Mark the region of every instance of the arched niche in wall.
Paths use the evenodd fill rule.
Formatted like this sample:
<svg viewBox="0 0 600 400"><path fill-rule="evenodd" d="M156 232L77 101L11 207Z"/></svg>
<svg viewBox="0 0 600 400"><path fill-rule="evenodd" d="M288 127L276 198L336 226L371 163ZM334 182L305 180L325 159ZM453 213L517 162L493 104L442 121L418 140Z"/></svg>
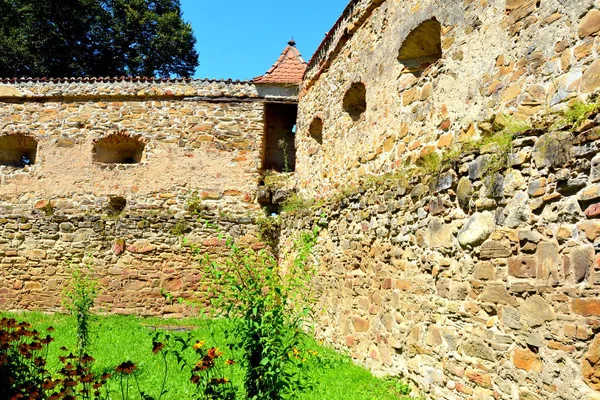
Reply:
<svg viewBox="0 0 600 400"><path fill-rule="evenodd" d="M442 56L441 33L441 24L435 19L431 19L423 22L408 34L399 51L398 61L403 64L406 72L412 73L418 76L431 65L438 61Z"/></svg>
<svg viewBox="0 0 600 400"><path fill-rule="evenodd" d="M323 142L323 120L319 117L315 117L312 121L309 127L309 133L310 135L317 143L322 144Z"/></svg>
<svg viewBox="0 0 600 400"><path fill-rule="evenodd" d="M123 132L118 132L94 141L93 152L93 161L108 164L135 164L141 162L145 146L144 140L139 136L135 136L129 135Z"/></svg>
<svg viewBox="0 0 600 400"><path fill-rule="evenodd" d="M16 133L14 134L6 134L0 136L0 165L22 168L28 165L32 165L35 163L37 154L38 142L35 138L29 135L20 133Z"/></svg>
<svg viewBox="0 0 600 400"><path fill-rule="evenodd" d="M366 94L366 86L361 82L354 82L347 91L343 99L343 107L344 111L348 113L353 120L357 122L367 109Z"/></svg>

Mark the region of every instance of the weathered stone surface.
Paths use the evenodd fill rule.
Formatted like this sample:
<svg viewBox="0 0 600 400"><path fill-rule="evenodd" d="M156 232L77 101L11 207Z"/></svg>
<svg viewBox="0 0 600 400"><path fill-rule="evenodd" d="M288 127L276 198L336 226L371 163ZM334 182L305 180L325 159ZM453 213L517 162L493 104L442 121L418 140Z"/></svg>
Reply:
<svg viewBox="0 0 600 400"><path fill-rule="evenodd" d="M579 201L590 201L595 200L600 198L600 184L593 184L583 189L578 193L577 197Z"/></svg>
<svg viewBox="0 0 600 400"><path fill-rule="evenodd" d="M600 335L597 335L590 344L586 353L582 361L582 372L583 378L587 385L596 390L600 390Z"/></svg>
<svg viewBox="0 0 600 400"><path fill-rule="evenodd" d="M444 247L447 248L453 248L453 238L454 240L453 232L454 230L452 226L444 223L443 219L439 218L432 218L429 224L428 230L429 240L430 245L434 248Z"/></svg>
<svg viewBox="0 0 600 400"><path fill-rule="evenodd" d="M462 209L467 210L469 209L469 204L474 192L472 183L468 177L464 177L460 179L457 188L457 195L459 204Z"/></svg>
<svg viewBox="0 0 600 400"><path fill-rule="evenodd" d="M532 160L538 168L550 167L557 168L564 166L572 157L573 147L571 134L566 132L552 132L541 136L535 145L532 154Z"/></svg>
<svg viewBox="0 0 600 400"><path fill-rule="evenodd" d="M462 348L464 352L467 356L473 357L492 362L496 360L494 353L488 344L481 340L472 339L463 344Z"/></svg>
<svg viewBox="0 0 600 400"><path fill-rule="evenodd" d="M533 328L541 326L545 323L556 319L555 312L542 297L538 295L535 295L528 298L525 302L519 309L521 315L521 319L529 326Z"/></svg>
<svg viewBox="0 0 600 400"><path fill-rule="evenodd" d="M480 251L480 255L482 259L506 258L510 256L512 252L509 241L500 241L491 239L484 242L481 247Z"/></svg>
<svg viewBox="0 0 600 400"><path fill-rule="evenodd" d="M578 34L581 39L587 36L597 34L600 29L600 10L596 9L591 9L579 23Z"/></svg>
<svg viewBox="0 0 600 400"><path fill-rule="evenodd" d="M494 269L493 265L489 262L480 262L475 265L473 275L474 279L479 280L494 280Z"/></svg>
<svg viewBox="0 0 600 400"><path fill-rule="evenodd" d="M517 329L517 330L521 329L523 325L520 321L520 314L517 308L510 307L504 307L502 310L502 320L504 325L512 329Z"/></svg>
<svg viewBox="0 0 600 400"><path fill-rule="evenodd" d="M577 299L572 301L572 309L574 313L587 317L592 316L596 316L600 317L600 300L594 299Z"/></svg>
<svg viewBox="0 0 600 400"><path fill-rule="evenodd" d="M511 257L508 261L508 271L509 275L518 278L535 278L537 275L537 259L532 256L521 255L516 257Z"/></svg>
<svg viewBox="0 0 600 400"><path fill-rule="evenodd" d="M593 183L600 181L600 154L598 154L592 158L591 162L590 181Z"/></svg>
<svg viewBox="0 0 600 400"><path fill-rule="evenodd" d="M586 246L580 246L571 250L570 258L573 276L575 282L578 283L582 282L588 278L590 270L593 267L595 255L594 247L590 245Z"/></svg>
<svg viewBox="0 0 600 400"><path fill-rule="evenodd" d="M536 274L539 279L548 279L551 274L555 273L559 268L559 248L557 243L548 241L539 243L537 249L537 274Z"/></svg>
<svg viewBox="0 0 600 400"><path fill-rule="evenodd" d="M20 91L16 88L10 86L0 85L0 97L18 97L22 95Z"/></svg>
<svg viewBox="0 0 600 400"><path fill-rule="evenodd" d="M148 241L146 240L141 240L133 243L127 248L127 250L133 253L137 253L142 254L149 253L155 250L156 246Z"/></svg>
<svg viewBox="0 0 600 400"><path fill-rule="evenodd" d="M583 232L588 239L593 242L600 234L600 221L588 220L590 221L584 221L577 225L578 229Z"/></svg>
<svg viewBox="0 0 600 400"><path fill-rule="evenodd" d="M470 246L479 244L485 241L492 233L495 227L495 216L490 212L483 212L481 213L475 213L465 224L458 234L458 240L462 246Z"/></svg>
<svg viewBox="0 0 600 400"><path fill-rule="evenodd" d="M485 286L483 291L479 297L479 301L510 305L516 305L516 300L507 290L504 284L500 283L490 283Z"/></svg>
<svg viewBox="0 0 600 400"><path fill-rule="evenodd" d="M600 85L600 59L596 59L586 70L583 75L581 81L581 90L585 92L592 92L597 89Z"/></svg>
<svg viewBox="0 0 600 400"><path fill-rule="evenodd" d="M513 363L517 369L521 369L527 371L537 372L539 373L543 371L543 364L537 355L528 349L515 348L513 355Z"/></svg>
<svg viewBox="0 0 600 400"><path fill-rule="evenodd" d="M528 194L522 191L517 191L507 206L504 211L506 217L503 224L504 225L510 228L515 228L519 226L528 221L530 213L528 203L529 199Z"/></svg>

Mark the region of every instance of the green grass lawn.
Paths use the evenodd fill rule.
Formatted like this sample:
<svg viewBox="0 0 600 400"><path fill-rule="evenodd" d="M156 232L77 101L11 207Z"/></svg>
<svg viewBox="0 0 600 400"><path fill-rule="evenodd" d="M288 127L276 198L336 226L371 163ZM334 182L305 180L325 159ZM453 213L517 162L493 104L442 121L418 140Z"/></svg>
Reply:
<svg viewBox="0 0 600 400"><path fill-rule="evenodd" d="M164 366L161 356L152 354L152 336L157 330L187 338L188 332L177 332L178 328L184 327L190 330L194 339L206 341L206 346L215 346L224 352L223 359L236 359L236 355L226 348L224 332L227 321L202 320L198 319L171 320L117 316L96 317L93 327L91 354L96 360L94 368L95 372L114 372L114 367L124 361L131 360L139 367L138 378L141 390L154 397L158 397L163 378ZM317 356L307 357L306 376L313 386L297 394L300 400L369 400L408 399L395 389L399 383L393 380L382 380L375 377L366 370L353 364L349 358L312 342L308 346L317 352ZM71 350L76 348L76 331L74 318L63 315L46 315L38 313L14 314L1 314L21 321L25 320L41 331L52 325L56 329L52 336L56 339L50 346L48 361L51 369L59 367L58 356L62 354L59 349L64 346ZM180 371L174 359L169 362L169 369L166 387L168 393L162 398L176 400L190 398L194 388L190 381L189 373ZM242 386L243 370L237 364L225 367L229 378L235 385ZM114 395L110 398L121 399L121 388L116 378L109 382L109 387ZM139 398L132 379L130 393L131 400ZM240 386L239 391L241 399L244 393Z"/></svg>

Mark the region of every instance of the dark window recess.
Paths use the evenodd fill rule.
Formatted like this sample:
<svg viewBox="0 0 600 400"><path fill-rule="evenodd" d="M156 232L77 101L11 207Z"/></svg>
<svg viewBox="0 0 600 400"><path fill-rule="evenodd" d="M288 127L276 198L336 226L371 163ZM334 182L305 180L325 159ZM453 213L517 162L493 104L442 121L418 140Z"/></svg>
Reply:
<svg viewBox="0 0 600 400"><path fill-rule="evenodd" d="M361 82L354 82L351 86L346 93L343 100L343 108L350 116L354 121L358 120L366 110L367 106L366 99L366 89L365 85Z"/></svg>
<svg viewBox="0 0 600 400"><path fill-rule="evenodd" d="M25 134L10 134L6 135L0 136L0 165L22 168L26 166L35 164L37 152L38 142L37 140L30 136Z"/></svg>
<svg viewBox="0 0 600 400"><path fill-rule="evenodd" d="M268 170L274 170L280 172L291 172L295 171L296 157L295 136L294 127L296 123L297 113L297 105L293 104L275 104L267 103L265 106L265 124L263 165L263 169Z"/></svg>
<svg viewBox="0 0 600 400"><path fill-rule="evenodd" d="M315 117L311 123L309 129L309 133L312 138L320 144L324 143L323 142L323 121L320 117Z"/></svg>
<svg viewBox="0 0 600 400"><path fill-rule="evenodd" d="M94 142L93 153L93 160L96 162L111 164L131 164L140 163L144 152L145 144L142 138L138 136L133 136L123 133L112 134Z"/></svg>
<svg viewBox="0 0 600 400"><path fill-rule="evenodd" d="M110 212L116 214L120 213L125 209L127 204L127 200L123 197L119 196L110 196L109 199L108 207Z"/></svg>
<svg viewBox="0 0 600 400"><path fill-rule="evenodd" d="M398 61L404 65L406 71L414 74L418 76L426 69L437 61L442 58L441 33L441 25L435 18L422 23L409 34L401 46L398 57Z"/></svg>

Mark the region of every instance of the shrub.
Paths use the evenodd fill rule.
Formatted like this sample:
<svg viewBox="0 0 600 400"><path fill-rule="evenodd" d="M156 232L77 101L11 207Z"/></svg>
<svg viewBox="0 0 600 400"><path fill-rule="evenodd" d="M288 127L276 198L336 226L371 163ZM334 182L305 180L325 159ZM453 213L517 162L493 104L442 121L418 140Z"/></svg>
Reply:
<svg viewBox="0 0 600 400"><path fill-rule="evenodd" d="M77 266L71 266L71 279L63 294L63 305L71 315L75 316L77 323L77 345L79 357L84 355L90 345L90 325L92 318L92 314L91 309L93 306L98 293L97 290L97 281L93 278L93 274L90 264L83 267Z"/></svg>
<svg viewBox="0 0 600 400"><path fill-rule="evenodd" d="M310 300L308 283L313 274L308 258L316 241L316 231L303 233L295 243L295 257L285 272L273 256L264 250L258 251L238 247L234 242L229 242L231 253L225 260L212 261L208 255L204 258L203 266L207 274L218 283L213 290L211 304L217 316L230 318L234 321L233 328L225 334L232 340L231 347L240 351L243 355L243 365L246 369L244 385L248 399L261 400L278 400L284 398L293 398L297 392L302 391L306 384L302 376L303 358L298 356L302 351L305 335L303 329L310 315Z"/></svg>

